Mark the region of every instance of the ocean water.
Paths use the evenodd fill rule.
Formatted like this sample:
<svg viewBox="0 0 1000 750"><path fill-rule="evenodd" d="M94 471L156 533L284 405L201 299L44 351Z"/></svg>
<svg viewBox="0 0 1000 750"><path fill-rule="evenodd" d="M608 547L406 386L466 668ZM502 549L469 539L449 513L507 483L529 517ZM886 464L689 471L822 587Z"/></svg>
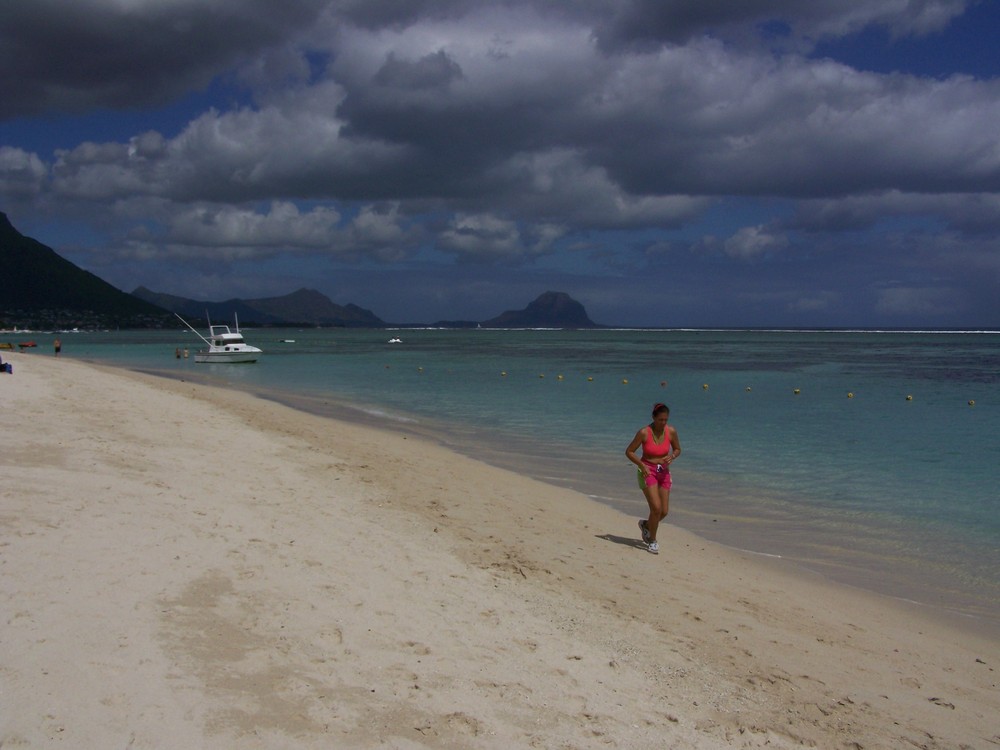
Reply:
<svg viewBox="0 0 1000 750"><path fill-rule="evenodd" d="M460 451L577 490L637 517L647 511L623 450L656 401L668 403L684 452L675 465L670 522L734 547L781 558L839 581L955 612L994 626L1000 617L1000 333L611 330L244 330L247 340L266 352L256 365L195 365L192 359L175 358L175 348L200 344L192 333L131 331L61 335L64 355L238 387L318 413L371 422L428 436ZM38 356L51 356L51 337L35 334ZM609 533L632 534L630 520ZM386 343L397 334L404 343Z"/></svg>

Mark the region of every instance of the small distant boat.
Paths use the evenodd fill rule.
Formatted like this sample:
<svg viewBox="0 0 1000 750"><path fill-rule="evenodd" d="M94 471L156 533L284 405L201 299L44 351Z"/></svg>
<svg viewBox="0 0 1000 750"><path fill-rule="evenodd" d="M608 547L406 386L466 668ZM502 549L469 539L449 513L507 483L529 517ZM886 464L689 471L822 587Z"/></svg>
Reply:
<svg viewBox="0 0 1000 750"><path fill-rule="evenodd" d="M397 343L402 343L402 340L398 337L394 337L390 339L386 342L392 344Z"/></svg>
<svg viewBox="0 0 1000 750"><path fill-rule="evenodd" d="M235 331L231 330L228 325L212 325L209 319L209 338L204 337L181 317L176 315L183 323L208 345L208 349L196 352L194 358L196 363L255 363L262 353L261 349L247 344L239 330L238 317L235 317Z"/></svg>
<svg viewBox="0 0 1000 750"><path fill-rule="evenodd" d="M280 343L284 343L289 344L296 343L296 339L282 339L281 338Z"/></svg>

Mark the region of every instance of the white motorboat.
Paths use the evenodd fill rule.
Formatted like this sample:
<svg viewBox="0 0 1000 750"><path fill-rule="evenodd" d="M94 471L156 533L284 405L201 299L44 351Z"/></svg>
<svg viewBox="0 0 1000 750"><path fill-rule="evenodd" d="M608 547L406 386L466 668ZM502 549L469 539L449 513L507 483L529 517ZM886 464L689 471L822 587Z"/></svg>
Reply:
<svg viewBox="0 0 1000 750"><path fill-rule="evenodd" d="M196 352L194 357L195 363L255 363L262 353L261 349L247 344L239 329L238 316L235 320L235 331L231 330L228 325L212 325L209 319L209 338L204 337L178 315L176 316L208 345L208 349Z"/></svg>
<svg viewBox="0 0 1000 750"><path fill-rule="evenodd" d="M390 339L386 342L392 344L397 343L402 343L402 340L398 337L394 337Z"/></svg>

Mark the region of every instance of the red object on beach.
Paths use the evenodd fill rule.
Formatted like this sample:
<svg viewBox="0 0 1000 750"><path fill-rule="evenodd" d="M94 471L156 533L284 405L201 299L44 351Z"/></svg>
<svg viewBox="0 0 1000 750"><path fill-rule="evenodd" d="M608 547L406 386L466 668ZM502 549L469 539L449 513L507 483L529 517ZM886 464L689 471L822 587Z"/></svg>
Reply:
<svg viewBox="0 0 1000 750"><path fill-rule="evenodd" d="M22 350L26 348L36 347L36 343L33 341L26 342L19 342L18 345Z"/></svg>

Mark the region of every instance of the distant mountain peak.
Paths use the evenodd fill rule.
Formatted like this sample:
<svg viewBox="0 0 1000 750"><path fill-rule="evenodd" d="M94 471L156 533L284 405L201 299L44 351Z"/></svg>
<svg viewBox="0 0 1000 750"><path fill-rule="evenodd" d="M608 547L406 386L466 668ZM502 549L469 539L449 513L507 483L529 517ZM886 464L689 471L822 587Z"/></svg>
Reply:
<svg viewBox="0 0 1000 750"><path fill-rule="evenodd" d="M545 327L564 328L592 328L598 326L588 316L583 305L564 292L548 291L538 297L522 310L509 310L496 317L482 323L483 326L507 328L514 327L537 328Z"/></svg>

